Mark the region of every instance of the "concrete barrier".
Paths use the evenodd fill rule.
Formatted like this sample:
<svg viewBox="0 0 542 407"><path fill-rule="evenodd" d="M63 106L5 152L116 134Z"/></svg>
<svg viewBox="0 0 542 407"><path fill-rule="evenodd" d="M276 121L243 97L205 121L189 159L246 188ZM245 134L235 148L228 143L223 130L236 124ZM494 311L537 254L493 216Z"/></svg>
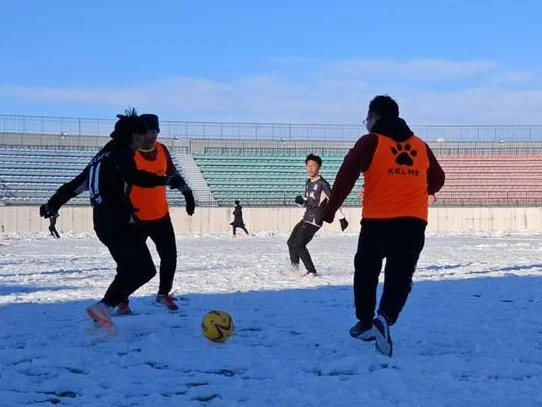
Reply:
<svg viewBox="0 0 542 407"><path fill-rule="evenodd" d="M430 208L428 232L449 233L478 233L523 232L536 233L542 231L542 208ZM172 207L171 213L176 232L180 234L197 234L231 232L232 208L197 208L193 217L187 216L184 208ZM299 208L280 208L244 208L244 218L249 232L288 233L301 218L303 210ZM0 233L19 233L47 231L48 222L39 217L39 208L35 206L0 206ZM92 232L93 228L91 207L67 206L61 209L56 228L61 232ZM345 208L344 211L350 223L349 232L358 231L361 213L359 208ZM332 225L326 225L320 234L335 234L340 230L338 220Z"/></svg>

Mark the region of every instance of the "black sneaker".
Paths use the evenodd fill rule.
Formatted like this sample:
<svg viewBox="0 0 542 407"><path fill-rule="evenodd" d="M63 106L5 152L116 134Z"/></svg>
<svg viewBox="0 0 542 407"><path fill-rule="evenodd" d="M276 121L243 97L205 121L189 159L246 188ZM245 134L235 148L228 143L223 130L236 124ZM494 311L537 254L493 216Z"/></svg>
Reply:
<svg viewBox="0 0 542 407"><path fill-rule="evenodd" d="M376 336L375 348L377 352L381 354L386 356L391 357L393 348L392 341L390 334L389 325L385 317L379 314L376 319L373 320L375 334Z"/></svg>
<svg viewBox="0 0 542 407"><path fill-rule="evenodd" d="M357 322L349 331L350 335L354 338L369 342L375 340L375 335L372 323L369 325L367 324L363 325L361 322Z"/></svg>

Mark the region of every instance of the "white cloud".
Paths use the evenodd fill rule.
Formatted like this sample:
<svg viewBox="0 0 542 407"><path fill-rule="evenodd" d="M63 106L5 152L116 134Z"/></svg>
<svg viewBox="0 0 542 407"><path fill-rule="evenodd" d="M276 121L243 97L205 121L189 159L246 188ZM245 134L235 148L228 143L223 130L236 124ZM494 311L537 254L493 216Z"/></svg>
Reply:
<svg viewBox="0 0 542 407"><path fill-rule="evenodd" d="M197 77L184 77L170 78L117 88L53 87L34 88L18 87L3 87L0 92L5 97L35 100L53 103L77 103L102 106L107 105L118 110L128 106L159 112L170 119L283 122L329 123L360 123L365 116L367 104L376 94L388 93L399 101L402 115L411 123L424 124L537 124L542 110L542 90L540 72L506 69L491 61L458 61L427 59L404 61L382 60L356 60L330 61L296 59L275 61L274 74L253 75L226 82L220 82Z"/></svg>
<svg viewBox="0 0 542 407"><path fill-rule="evenodd" d="M383 59L381 60L354 60L342 61L331 64L331 70L345 75L367 77L372 78L376 77L389 76L395 78L408 78L428 81L433 80L464 79L478 75L491 73L497 69L497 64L490 61L458 61L431 59L422 59L406 61L387 60Z"/></svg>

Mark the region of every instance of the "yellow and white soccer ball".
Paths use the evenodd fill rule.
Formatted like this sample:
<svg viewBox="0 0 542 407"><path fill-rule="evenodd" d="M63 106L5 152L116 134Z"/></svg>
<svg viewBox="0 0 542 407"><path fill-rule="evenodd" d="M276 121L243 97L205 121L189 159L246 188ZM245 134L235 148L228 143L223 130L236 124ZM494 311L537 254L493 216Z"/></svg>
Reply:
<svg viewBox="0 0 542 407"><path fill-rule="evenodd" d="M231 316L226 312L222 310L211 310L204 315L201 325L204 336L214 342L223 342L229 338L234 332L234 322Z"/></svg>

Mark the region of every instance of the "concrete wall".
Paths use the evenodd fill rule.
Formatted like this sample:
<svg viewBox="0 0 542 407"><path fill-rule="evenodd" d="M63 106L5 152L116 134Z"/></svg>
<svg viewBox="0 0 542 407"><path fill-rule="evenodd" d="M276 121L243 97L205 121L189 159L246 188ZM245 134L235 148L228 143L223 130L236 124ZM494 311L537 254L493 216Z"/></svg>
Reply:
<svg viewBox="0 0 542 407"><path fill-rule="evenodd" d="M453 233L470 232L474 233L495 232L542 232L542 208L430 208L429 232ZM176 233L206 233L229 232L232 208L198 208L193 217L188 217L183 208L175 207L171 210ZM250 232L265 232L288 233L302 215L302 208L246 208L244 211L246 224ZM0 232L9 233L17 233L47 231L48 222L39 217L39 209L35 206L0 206ZM66 206L62 211L56 227L61 232L71 231L75 233L92 231L92 210L88 207ZM359 230L360 210L356 208L346 208L345 212L350 222L350 232ZM336 222L332 225L326 225L321 234L337 233L340 225Z"/></svg>

